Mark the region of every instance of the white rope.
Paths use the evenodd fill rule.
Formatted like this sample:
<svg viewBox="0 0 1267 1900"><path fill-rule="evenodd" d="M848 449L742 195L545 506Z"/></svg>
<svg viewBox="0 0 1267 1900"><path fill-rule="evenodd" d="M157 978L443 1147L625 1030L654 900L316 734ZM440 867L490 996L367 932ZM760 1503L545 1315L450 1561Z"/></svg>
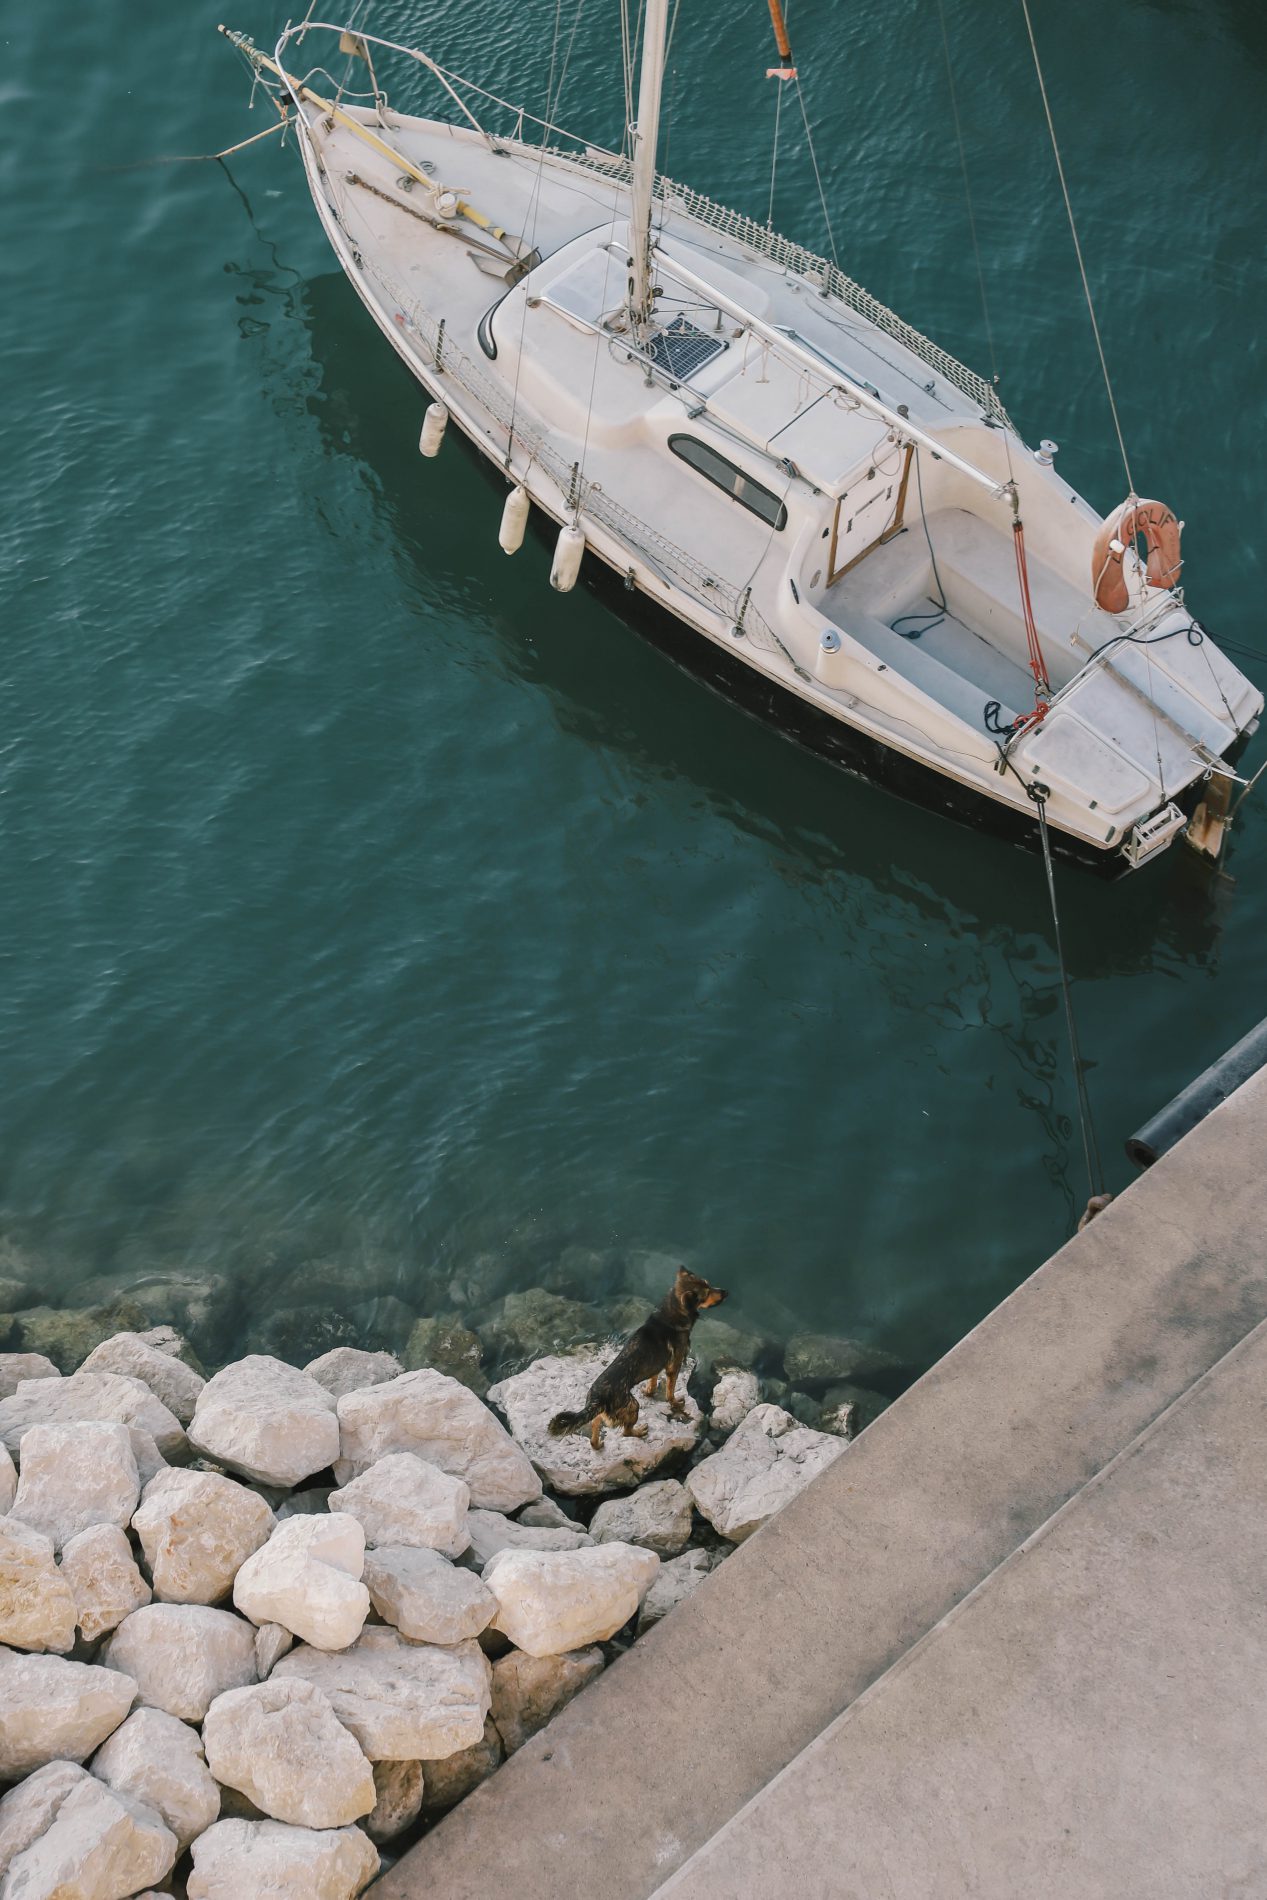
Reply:
<svg viewBox="0 0 1267 1900"><path fill-rule="evenodd" d="M1083 255L1035 37L1028 0L1020 0L1072 238L1113 422L1124 467L1129 495L1133 497L1136 493Z"/></svg>

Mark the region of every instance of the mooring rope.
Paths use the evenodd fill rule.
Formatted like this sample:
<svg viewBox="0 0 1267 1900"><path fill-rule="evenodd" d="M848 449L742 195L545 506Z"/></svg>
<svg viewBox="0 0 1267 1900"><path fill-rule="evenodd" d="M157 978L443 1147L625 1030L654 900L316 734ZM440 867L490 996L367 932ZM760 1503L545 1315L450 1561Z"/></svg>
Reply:
<svg viewBox="0 0 1267 1900"><path fill-rule="evenodd" d="M1104 1184L1101 1157L1095 1130L1074 1012L1069 978L1064 954L1055 883L1053 861L1045 810L1046 792L1030 783L1025 787L1037 811L1068 1037L1072 1059L1082 1144L1091 1200L1104 1194Z"/></svg>

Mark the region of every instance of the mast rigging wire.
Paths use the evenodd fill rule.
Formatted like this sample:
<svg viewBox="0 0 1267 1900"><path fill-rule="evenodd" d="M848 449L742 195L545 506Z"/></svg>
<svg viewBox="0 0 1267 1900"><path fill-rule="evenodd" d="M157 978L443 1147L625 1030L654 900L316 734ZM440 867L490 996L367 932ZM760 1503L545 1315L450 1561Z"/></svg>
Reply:
<svg viewBox="0 0 1267 1900"><path fill-rule="evenodd" d="M1030 13L1029 0L1020 0L1034 65L1084 293L1118 443L1124 467L1129 494L1133 497L1136 492L1082 250Z"/></svg>

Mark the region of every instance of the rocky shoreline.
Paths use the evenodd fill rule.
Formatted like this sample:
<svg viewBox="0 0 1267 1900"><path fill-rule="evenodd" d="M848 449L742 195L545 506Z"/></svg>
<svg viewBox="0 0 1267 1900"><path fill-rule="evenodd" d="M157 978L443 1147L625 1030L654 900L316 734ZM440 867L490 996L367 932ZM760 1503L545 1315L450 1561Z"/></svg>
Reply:
<svg viewBox="0 0 1267 1900"><path fill-rule="evenodd" d="M646 1438L548 1436L547 1419L579 1401L647 1303L613 1314L540 1287L503 1296L480 1334L456 1318L411 1320L403 1354L341 1341L298 1366L281 1355L251 1352L208 1376L187 1334L132 1300L64 1310L25 1304L0 1320L0 1507L0 1900L120 1900L145 1893L232 1900L257 1892L325 1900L352 1897L535 1732L836 1456L888 1400L856 1375L893 1378L891 1362L855 1342L800 1335L775 1354L767 1343L722 1320L700 1320L684 1409L643 1399ZM205 1282L169 1274L162 1302L206 1343L216 1337Z"/></svg>

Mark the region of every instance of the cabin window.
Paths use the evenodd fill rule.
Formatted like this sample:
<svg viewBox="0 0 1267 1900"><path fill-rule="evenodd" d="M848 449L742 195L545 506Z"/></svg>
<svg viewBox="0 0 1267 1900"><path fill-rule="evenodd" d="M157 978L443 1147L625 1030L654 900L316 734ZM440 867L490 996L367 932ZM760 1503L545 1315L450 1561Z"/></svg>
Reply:
<svg viewBox="0 0 1267 1900"><path fill-rule="evenodd" d="M678 434L669 437L669 447L674 454L777 531L782 530L787 521L787 511L782 499L758 483L704 442L694 437Z"/></svg>

